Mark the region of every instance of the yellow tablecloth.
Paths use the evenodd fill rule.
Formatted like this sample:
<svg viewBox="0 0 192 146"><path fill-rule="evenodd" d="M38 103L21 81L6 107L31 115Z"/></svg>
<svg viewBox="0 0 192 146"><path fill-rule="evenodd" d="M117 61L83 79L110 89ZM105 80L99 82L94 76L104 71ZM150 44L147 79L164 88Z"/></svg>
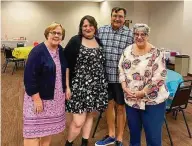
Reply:
<svg viewBox="0 0 192 146"><path fill-rule="evenodd" d="M18 59L27 59L29 54L33 47L34 46L25 46L27 47L22 47L14 48L14 51L13 49L12 55Z"/></svg>

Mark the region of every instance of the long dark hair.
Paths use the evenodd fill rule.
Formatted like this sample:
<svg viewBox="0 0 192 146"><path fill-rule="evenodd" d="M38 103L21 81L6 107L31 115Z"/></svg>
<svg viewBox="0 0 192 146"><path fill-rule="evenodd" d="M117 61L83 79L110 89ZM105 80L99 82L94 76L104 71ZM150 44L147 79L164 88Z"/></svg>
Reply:
<svg viewBox="0 0 192 146"><path fill-rule="evenodd" d="M88 20L89 23L94 26L95 30L95 34L96 36L97 32L98 27L97 29L97 23L94 17L90 16L91 15L87 15L83 17L80 22L79 27L79 32L78 33L81 37L83 35L82 32L82 27L84 23L84 20Z"/></svg>

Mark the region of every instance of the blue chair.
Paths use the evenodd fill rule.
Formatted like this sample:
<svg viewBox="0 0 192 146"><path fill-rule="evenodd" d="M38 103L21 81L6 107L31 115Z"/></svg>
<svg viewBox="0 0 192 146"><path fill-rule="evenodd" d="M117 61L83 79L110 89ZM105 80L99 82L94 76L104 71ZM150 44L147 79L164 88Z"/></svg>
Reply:
<svg viewBox="0 0 192 146"><path fill-rule="evenodd" d="M187 108L188 102L190 98L190 94L192 89L192 80L188 80L181 82L178 87L174 97L171 104L169 108L166 109L166 113L174 112L179 113L177 112L182 112L183 117L187 128L188 133L190 138L192 138L192 136L187 122L184 110ZM173 146L173 144L172 139L169 131L168 124L166 118L166 116L164 119L166 127L169 137L171 145L172 146Z"/></svg>
<svg viewBox="0 0 192 146"><path fill-rule="evenodd" d="M170 98L166 101L166 108L169 108L172 102L173 98L174 97L180 83L184 81L182 75L181 75L178 73L174 71L167 69L166 84L167 87L170 94L169 93Z"/></svg>

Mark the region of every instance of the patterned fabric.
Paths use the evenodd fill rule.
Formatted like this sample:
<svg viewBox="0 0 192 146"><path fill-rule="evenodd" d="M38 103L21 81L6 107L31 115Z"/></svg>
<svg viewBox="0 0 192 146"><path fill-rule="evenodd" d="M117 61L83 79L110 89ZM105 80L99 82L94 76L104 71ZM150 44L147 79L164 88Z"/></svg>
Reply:
<svg viewBox="0 0 192 146"><path fill-rule="evenodd" d="M77 63L75 67L75 76L72 80L72 86L71 90L72 94L71 100L67 101L66 102L66 111L69 112L76 113L91 112L95 110L98 111L102 111L107 108L108 103L107 84L107 83L104 72L104 57L101 48L88 48L82 45L81 44L79 56L77 58Z"/></svg>
<svg viewBox="0 0 192 146"><path fill-rule="evenodd" d="M118 66L119 60L124 49L128 46L132 44L133 44L133 35L131 30L125 26L124 26L118 30L116 30L116 31L112 29L111 25L105 25L107 26L100 27L98 31L98 36L101 41L101 42L103 45L106 61L106 65L105 63L108 80L109 83L119 83L118 70Z"/></svg>
<svg viewBox="0 0 192 146"><path fill-rule="evenodd" d="M131 89L133 91L139 91L143 90L144 87L147 86L151 88L152 92L142 99L129 98L125 96L125 101L129 106L140 109L145 109L145 105L155 105L163 102L168 98L169 94L166 87L165 83L166 75L166 71L164 53L162 52L158 49L154 47L146 54L141 56L137 56L132 53L133 45L127 47L123 53L120 60L119 65L119 71L120 73L119 78L120 82L126 81L127 87Z"/></svg>
<svg viewBox="0 0 192 146"><path fill-rule="evenodd" d="M38 114L34 113L34 104L32 100L32 97L28 96L25 92L24 99L24 103L23 110L24 118L23 116L24 121L23 134L25 138L31 138L42 137L50 135L57 134L63 131L65 127L65 95L64 95L62 87L61 68L58 50L56 53L54 52L49 51L55 63L56 67L56 78L54 95L54 99L52 100L43 100L43 112L42 112Z"/></svg>

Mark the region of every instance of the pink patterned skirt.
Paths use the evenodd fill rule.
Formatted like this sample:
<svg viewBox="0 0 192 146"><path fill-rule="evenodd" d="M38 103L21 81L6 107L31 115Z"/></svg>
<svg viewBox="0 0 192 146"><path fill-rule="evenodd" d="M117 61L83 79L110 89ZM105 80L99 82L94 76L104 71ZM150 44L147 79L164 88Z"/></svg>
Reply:
<svg viewBox="0 0 192 146"><path fill-rule="evenodd" d="M61 67L60 63L59 56L58 54L51 54L56 65L56 78L54 95L54 99L52 100L43 100L43 112L36 114L34 111L34 104L32 100L32 97L28 96L26 92L24 96L23 115L24 124L23 129L23 137L26 138L34 138L47 136L60 133L61 132L65 129L65 95L63 92L61 74ZM55 55L54 57L52 56Z"/></svg>

